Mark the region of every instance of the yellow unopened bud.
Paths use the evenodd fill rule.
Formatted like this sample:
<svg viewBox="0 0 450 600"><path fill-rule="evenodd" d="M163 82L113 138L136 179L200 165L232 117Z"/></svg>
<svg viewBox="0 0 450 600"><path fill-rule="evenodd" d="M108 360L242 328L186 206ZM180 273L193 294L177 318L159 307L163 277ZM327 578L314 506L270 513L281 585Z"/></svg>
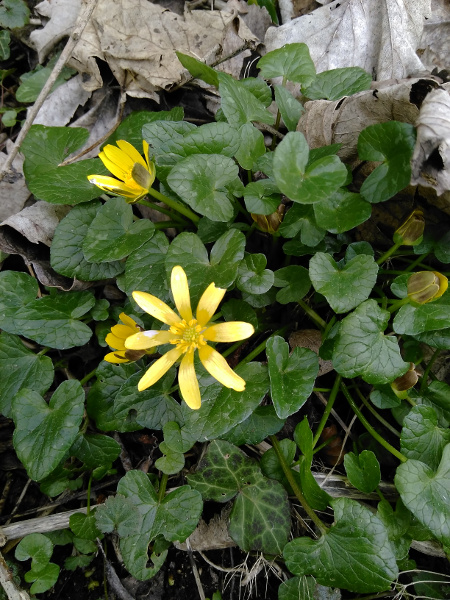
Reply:
<svg viewBox="0 0 450 600"><path fill-rule="evenodd" d="M424 213L419 209L415 209L403 223L394 233L393 239L396 244L408 245L413 246L418 244L422 241L425 224Z"/></svg>
<svg viewBox="0 0 450 600"><path fill-rule="evenodd" d="M250 213L252 218L263 231L272 234L278 231L280 224L282 223L285 211L285 207L284 204L280 204L277 209L277 211L269 215L263 215Z"/></svg>
<svg viewBox="0 0 450 600"><path fill-rule="evenodd" d="M414 363L410 363L410 367L408 371L402 376L397 378L391 383L391 387L394 392L396 396L402 399L408 396L408 390L412 388L417 383L418 379L418 375L415 369Z"/></svg>
<svg viewBox="0 0 450 600"><path fill-rule="evenodd" d="M407 283L407 295L412 302L418 304L423 304L435 300L443 295L448 287L448 278L438 272L426 271L421 271L411 275Z"/></svg>

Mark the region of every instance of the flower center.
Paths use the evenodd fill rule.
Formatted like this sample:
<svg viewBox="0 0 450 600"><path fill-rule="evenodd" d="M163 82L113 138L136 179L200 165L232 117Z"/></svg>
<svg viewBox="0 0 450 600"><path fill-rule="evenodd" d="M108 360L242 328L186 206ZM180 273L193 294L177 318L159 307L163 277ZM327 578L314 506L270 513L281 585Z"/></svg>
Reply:
<svg viewBox="0 0 450 600"><path fill-rule="evenodd" d="M170 327L170 332L177 336L170 341L171 344L176 345L177 349L180 349L184 352L189 352L207 344L207 342L202 335L203 327L199 325L196 319L192 319L188 323L184 319L180 322Z"/></svg>
<svg viewBox="0 0 450 600"><path fill-rule="evenodd" d="M131 185L135 187L139 187L143 188L147 190L151 187L152 181L150 173L139 163L135 163L133 167L127 177L127 185Z"/></svg>

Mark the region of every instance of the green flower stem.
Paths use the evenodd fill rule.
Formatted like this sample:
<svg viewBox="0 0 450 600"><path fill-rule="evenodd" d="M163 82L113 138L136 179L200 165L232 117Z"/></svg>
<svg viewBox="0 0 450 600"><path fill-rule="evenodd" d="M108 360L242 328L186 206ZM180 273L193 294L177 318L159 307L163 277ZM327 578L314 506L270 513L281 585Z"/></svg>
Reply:
<svg viewBox="0 0 450 600"><path fill-rule="evenodd" d="M179 213L190 219L194 224L198 224L201 218L190 209L179 202L168 197L153 188L148 189L148 193L156 199L163 202L168 206Z"/></svg>
<svg viewBox="0 0 450 600"><path fill-rule="evenodd" d="M221 353L224 358L225 358L231 354L237 349L245 342L241 341L238 341L231 345L231 346Z"/></svg>
<svg viewBox="0 0 450 600"><path fill-rule="evenodd" d="M322 534L326 534L328 532L328 528L310 507L298 486L297 482L294 478L291 470L289 466L286 462L280 447L278 440L273 434L270 438L273 448L276 454L285 475L295 495L301 504L307 514L321 532Z"/></svg>
<svg viewBox="0 0 450 600"><path fill-rule="evenodd" d="M379 414L371 404L365 397L357 386L355 386L356 392L358 396L362 402L378 421L384 425L392 434L399 438L400 438L400 433L387 421Z"/></svg>
<svg viewBox="0 0 450 600"><path fill-rule="evenodd" d="M318 388L314 387L313 390L313 392L329 393L331 390L331 388Z"/></svg>
<svg viewBox="0 0 450 600"><path fill-rule="evenodd" d="M151 202L147 200L141 199L136 203L150 208L168 216L172 219L177 220L185 225L189 224L183 218L173 214L173 212L168 209L158 205L158 204Z"/></svg>
<svg viewBox="0 0 450 600"><path fill-rule="evenodd" d="M87 508L86 515L89 516L90 514L91 494L91 486L93 477L93 473L91 473L89 479L87 489Z"/></svg>
<svg viewBox="0 0 450 600"><path fill-rule="evenodd" d="M297 301L298 303L308 315L322 330L326 329L327 325L326 321L325 321L311 308L310 308L302 299Z"/></svg>
<svg viewBox="0 0 450 600"><path fill-rule="evenodd" d="M326 440L326 441L314 448L313 453L314 454L318 453L321 450L327 446L333 441L338 438L338 435L336 434Z"/></svg>
<svg viewBox="0 0 450 600"><path fill-rule="evenodd" d="M420 387L420 392L423 392L427 386L428 380L429 375L430 377L430 372L432 367L434 363L438 357L441 351L440 349L436 349L426 367L423 374Z"/></svg>
<svg viewBox="0 0 450 600"><path fill-rule="evenodd" d="M392 314L404 305L409 303L410 301L409 297L404 297L406 298L403 298L393 302L392 305L386 310Z"/></svg>
<svg viewBox="0 0 450 600"><path fill-rule="evenodd" d="M324 411L320 422L313 439L313 448L315 447L325 426L330 414L334 404L339 388L341 380L341 376L337 375L334 382L333 386Z"/></svg>
<svg viewBox="0 0 450 600"><path fill-rule="evenodd" d="M95 376L96 372L97 369L94 369L83 378L80 381L81 386L84 386L89 380Z"/></svg>
<svg viewBox="0 0 450 600"><path fill-rule="evenodd" d="M184 224L179 221L161 221L154 223L154 225L156 230L162 230L170 228L184 229L186 225Z"/></svg>
<svg viewBox="0 0 450 600"><path fill-rule="evenodd" d="M267 338L243 359L238 363L237 367L246 364L252 360L262 352L263 352L269 339L273 336L278 335L282 336L288 328L290 326L286 325L286 326L276 331Z"/></svg>
<svg viewBox="0 0 450 600"><path fill-rule="evenodd" d="M165 495L168 479L168 475L164 473L163 474L160 483L158 495L158 501L160 504L163 500Z"/></svg>
<svg viewBox="0 0 450 600"><path fill-rule="evenodd" d="M350 394L344 382L341 382L341 389L347 400L357 416L360 421L370 434L387 450L402 462L406 462L407 458L400 452L390 444L374 429L363 415L357 406Z"/></svg>
<svg viewBox="0 0 450 600"><path fill-rule="evenodd" d="M415 267L422 263L422 261L432 252L428 252L422 255L419 255L417 259L410 264L404 271L405 273L408 272L412 271Z"/></svg>
<svg viewBox="0 0 450 600"><path fill-rule="evenodd" d="M50 351L50 348L48 347L43 347L45 348L41 348L43 349L37 353L37 356L42 356L46 354L46 353Z"/></svg>
<svg viewBox="0 0 450 600"><path fill-rule="evenodd" d="M376 262L379 266L380 265L386 261L399 247L403 245L402 242L399 242L395 244L380 257L378 259Z"/></svg>

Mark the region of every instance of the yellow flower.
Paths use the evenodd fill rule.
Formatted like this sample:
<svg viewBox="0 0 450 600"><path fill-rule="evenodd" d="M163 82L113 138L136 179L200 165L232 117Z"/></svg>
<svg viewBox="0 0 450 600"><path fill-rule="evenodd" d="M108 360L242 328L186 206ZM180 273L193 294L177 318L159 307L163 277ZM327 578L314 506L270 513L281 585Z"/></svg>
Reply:
<svg viewBox="0 0 450 600"><path fill-rule="evenodd" d="M125 340L138 332L143 331L141 327L130 317L124 313L120 313L119 317L123 324L118 324L112 327L110 333L106 335L105 342L112 348L117 350L108 354L104 358L104 360L111 363L126 363L135 361L140 359L147 352L143 351L138 352L126 349Z"/></svg>
<svg viewBox="0 0 450 600"><path fill-rule="evenodd" d="M155 179L155 168L153 163L149 160L148 151L149 145L144 139L143 144L145 161L138 151L131 144L124 140L117 140L117 147L109 144L105 146L99 157L105 166L117 179L111 177L99 175L88 175L88 180L104 191L113 194L125 197L129 203L135 202L139 200L147 194Z"/></svg>
<svg viewBox="0 0 450 600"><path fill-rule="evenodd" d="M201 400L198 382L194 367L194 352L198 349L200 360L208 372L223 385L237 391L244 391L246 382L232 370L223 356L210 346L207 342L233 342L249 338L254 332L253 326L245 322L230 322L209 324L226 291L211 283L201 297L194 317L192 312L187 277L181 266L174 266L171 275L171 289L178 314L156 297L147 293L137 291L133 292L133 298L142 309L155 318L170 326L169 330L151 330L138 333L124 340L126 348L134 350L144 350L164 344L171 344L175 346L152 364L138 384L139 391L145 390L160 379L181 356L178 379L181 395L191 409L200 409Z"/></svg>
<svg viewBox="0 0 450 600"><path fill-rule="evenodd" d="M437 299L442 296L448 287L448 278L438 272L426 271L420 271L412 274L409 278L407 284L407 293L408 297L413 303L420 304L424 304Z"/></svg>

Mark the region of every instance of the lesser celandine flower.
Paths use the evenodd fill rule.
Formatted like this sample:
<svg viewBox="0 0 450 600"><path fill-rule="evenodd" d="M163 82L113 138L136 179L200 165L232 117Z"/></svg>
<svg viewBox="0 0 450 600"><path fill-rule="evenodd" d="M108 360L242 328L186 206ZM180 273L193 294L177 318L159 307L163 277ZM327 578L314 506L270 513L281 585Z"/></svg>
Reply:
<svg viewBox="0 0 450 600"><path fill-rule="evenodd" d="M408 297L413 303L420 304L424 304L437 299L442 296L448 287L448 279L443 275L438 272L428 271L420 271L412 274L409 278L407 284L407 293Z"/></svg>
<svg viewBox="0 0 450 600"><path fill-rule="evenodd" d="M175 346L152 364L138 384L139 391L143 391L159 380L177 360L181 358L178 379L181 394L187 405L193 409L198 409L201 404L200 390L194 367L194 352L198 350L200 360L208 372L223 385L237 391L244 391L246 382L232 370L223 356L207 343L210 342L233 342L249 338L254 332L253 326L245 322L229 322L213 324L210 322L224 295L226 290L217 287L211 282L201 297L194 317L191 306L187 276L181 266L174 266L171 275L171 290L179 315L163 302L151 294L138 291L133 292L133 298L142 309L155 318L170 326L169 330L150 330L135 334L125 340L125 347L132 350L144 350L165 344L171 344Z"/></svg>
<svg viewBox="0 0 450 600"><path fill-rule="evenodd" d="M125 340L131 336L143 330L133 319L124 313L120 313L119 317L122 322L112 327L110 333L106 336L105 340L108 345L115 350L104 357L104 360L111 363L126 363L138 360L147 352L143 351L138 351L128 350L125 346Z"/></svg>
<svg viewBox="0 0 450 600"><path fill-rule="evenodd" d="M425 224L424 214L422 210L416 208L394 233L393 239L396 244L407 245L413 246L418 244L422 241Z"/></svg>
<svg viewBox="0 0 450 600"><path fill-rule="evenodd" d="M117 140L117 147L110 144L105 146L102 152L99 153L99 157L105 166L117 179L111 177L99 175L88 175L88 180L104 191L115 195L122 196L130 203L138 201L147 194L155 179L155 168L153 163L149 159L148 153L149 145L144 139L143 146L145 160L132 144L124 140Z"/></svg>

